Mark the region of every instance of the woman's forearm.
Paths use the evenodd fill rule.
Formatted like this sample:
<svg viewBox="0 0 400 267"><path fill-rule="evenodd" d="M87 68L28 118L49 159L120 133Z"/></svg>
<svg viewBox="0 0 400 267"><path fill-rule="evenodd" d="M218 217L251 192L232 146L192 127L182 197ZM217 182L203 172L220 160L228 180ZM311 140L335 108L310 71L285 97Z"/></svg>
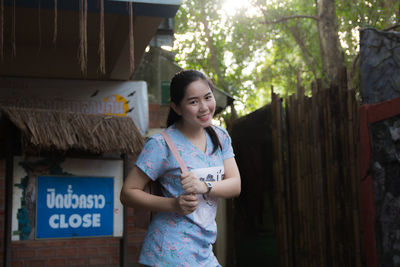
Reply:
<svg viewBox="0 0 400 267"><path fill-rule="evenodd" d="M209 194L212 196L226 198L230 198L235 197L239 195L241 191L241 181L240 174L235 160L233 157L225 160L224 161L225 178L221 181L215 182L211 182L212 188Z"/></svg>
<svg viewBox="0 0 400 267"><path fill-rule="evenodd" d="M176 198L171 198L163 197L150 194L144 191L145 186L150 182L150 178L143 172L135 166L130 172L127 177L122 188L120 197L121 203L130 207L137 209L152 211L161 211L176 212Z"/></svg>
<svg viewBox="0 0 400 267"><path fill-rule="evenodd" d="M216 182L209 182L212 184L212 188L209 194L210 196L226 198L230 198L235 197L239 195L241 190L241 182L240 177L231 177L231 178Z"/></svg>
<svg viewBox="0 0 400 267"><path fill-rule="evenodd" d="M123 204L136 209L153 211L158 212L162 211L163 212L177 212L176 205L176 198L170 198L153 195L143 191L141 189L127 188L121 191L121 201Z"/></svg>

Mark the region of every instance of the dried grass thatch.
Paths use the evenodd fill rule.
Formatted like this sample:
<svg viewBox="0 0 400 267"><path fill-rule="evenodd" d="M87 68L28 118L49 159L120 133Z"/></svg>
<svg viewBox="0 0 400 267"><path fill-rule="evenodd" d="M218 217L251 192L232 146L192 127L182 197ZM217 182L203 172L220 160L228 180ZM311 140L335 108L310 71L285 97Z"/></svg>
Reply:
<svg viewBox="0 0 400 267"><path fill-rule="evenodd" d="M61 111L6 107L0 107L0 111L21 131L22 141L23 148L34 148L38 150L59 150L63 151L72 150L80 150L94 153L115 152L135 154L139 153L142 148L144 143L144 139L131 118L105 115L76 113Z"/></svg>

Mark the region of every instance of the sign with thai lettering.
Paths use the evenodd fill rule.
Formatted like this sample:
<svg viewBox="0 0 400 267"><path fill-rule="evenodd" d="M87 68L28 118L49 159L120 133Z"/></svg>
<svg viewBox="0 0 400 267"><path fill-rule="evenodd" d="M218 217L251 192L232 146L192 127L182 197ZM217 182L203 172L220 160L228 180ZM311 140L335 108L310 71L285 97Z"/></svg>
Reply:
<svg viewBox="0 0 400 267"><path fill-rule="evenodd" d="M22 78L0 77L0 105L21 108L29 108L51 110L57 110L69 112L75 112L91 114L99 114L130 117L143 134L147 132L148 128L148 107L147 84L143 81L103 81L81 80L43 79L32 79Z"/></svg>
<svg viewBox="0 0 400 267"><path fill-rule="evenodd" d="M36 238L86 237L89 236L113 236L114 184L114 178L110 177L76 177L54 176L38 176L37 183L37 195Z"/></svg>

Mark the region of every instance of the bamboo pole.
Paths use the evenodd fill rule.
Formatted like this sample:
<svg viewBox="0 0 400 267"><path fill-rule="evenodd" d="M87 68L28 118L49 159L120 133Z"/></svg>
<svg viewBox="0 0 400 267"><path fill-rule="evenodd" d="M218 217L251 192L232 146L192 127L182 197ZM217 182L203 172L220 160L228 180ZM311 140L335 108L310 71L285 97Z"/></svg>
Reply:
<svg viewBox="0 0 400 267"><path fill-rule="evenodd" d="M299 242L300 242L301 262L300 266L304 267L306 251L306 233L304 228L305 207L306 209L304 199L305 199L304 190L304 180L302 176L301 164L302 160L302 145L301 140L303 137L302 128L301 128L303 108L302 103L304 95L299 86L297 97L297 101L295 101L295 109L294 120L296 132L292 132L295 137L295 152L294 150L296 161L296 167L295 179L297 180L298 192L299 215L298 219L298 223L300 226L300 238Z"/></svg>
<svg viewBox="0 0 400 267"><path fill-rule="evenodd" d="M282 244L286 239L282 230L282 226L285 222L285 218L281 212L282 208L281 193L280 195L281 190L280 181L282 176L280 166L281 168L281 162L280 157L273 157L273 164L274 186L274 194L276 209L276 213L277 221L279 221L276 226L276 230L277 234L280 238L278 240L278 251L279 259L282 260L286 258L282 251ZM276 96L271 88L271 99L272 97L271 106L271 123L272 139L275 140L272 144L273 154L276 155L282 154L279 148L280 141L279 130L280 126L276 119L277 114L276 107ZM281 265L285 267L286 265L281 262Z"/></svg>
<svg viewBox="0 0 400 267"><path fill-rule="evenodd" d="M326 256L324 248L325 240L325 218L323 210L324 205L323 190L323 186L322 179L324 178L322 172L322 158L320 157L321 151L321 142L320 121L319 110L320 108L319 103L319 99L320 95L318 91L318 84L313 82L312 89L312 112L313 130L312 139L316 140L312 155L313 159L312 161L313 165L312 167L314 171L314 189L316 193L315 205L316 217L317 240L316 244L318 251L318 259L317 266L326 266L326 262L324 260Z"/></svg>
<svg viewBox="0 0 400 267"><path fill-rule="evenodd" d="M330 254L332 262L331 263L333 267L339 267L337 263L337 259L335 241L335 233L334 229L336 217L335 204L336 204L335 193L335 187L334 178L336 177L337 171L336 162L334 162L334 153L333 148L334 144L334 137L332 136L334 129L332 125L330 96L328 91L325 97L324 96L326 107L325 113L326 119L326 152L327 156L326 161L327 171L326 175L327 179L327 186L328 206L329 232L330 242L329 246L330 250Z"/></svg>
<svg viewBox="0 0 400 267"><path fill-rule="evenodd" d="M288 139L288 147L289 155L290 173L289 177L290 179L289 183L293 183L293 214L292 227L295 234L292 241L294 246L293 250L297 252L294 255L294 262L300 263L301 261L300 256L302 252L301 247L302 234L301 229L301 220L299 219L301 212L301 204L299 200L301 196L301 192L299 191L300 183L299 179L296 178L298 169L297 166L298 165L296 156L298 156L296 148L297 146L296 141L296 132L297 126L295 123L296 105L295 98L293 95L289 97L288 114L288 120L289 126L287 130L289 138Z"/></svg>
<svg viewBox="0 0 400 267"><path fill-rule="evenodd" d="M277 217L280 222L277 226L279 235L281 238L278 240L279 252L281 262L281 266L290 266L290 260L291 258L289 254L288 235L287 229L288 229L287 221L287 217L286 206L287 201L285 198L285 176L283 172L283 167L284 157L281 144L282 144L281 104L280 99L272 90L272 133L273 139L277 141L273 143L273 149L275 155L282 155L278 157L274 157L274 164L273 171L275 179L275 202L277 205Z"/></svg>

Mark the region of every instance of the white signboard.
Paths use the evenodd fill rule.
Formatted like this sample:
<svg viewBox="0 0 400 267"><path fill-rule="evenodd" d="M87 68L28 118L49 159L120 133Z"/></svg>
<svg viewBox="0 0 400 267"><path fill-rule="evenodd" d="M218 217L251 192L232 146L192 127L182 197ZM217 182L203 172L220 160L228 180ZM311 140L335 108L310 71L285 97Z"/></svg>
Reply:
<svg viewBox="0 0 400 267"><path fill-rule="evenodd" d="M112 204L110 218L100 218L100 215L95 215L98 217L91 217L91 226L101 226L103 219L111 219L112 228L108 235L121 237L123 233L123 207L119 199L123 181L123 160L117 160L90 159L70 158L61 159L51 158L25 157L14 157L13 193L12 216L12 240L32 240L36 238L67 237L71 237L70 232L66 232L43 234L38 232L37 224L44 224L38 218L37 204L40 204L40 188L44 185L38 182L40 178L48 180L49 187L53 188L55 197L61 187L58 180L70 187L63 191L63 201L67 197L69 192L71 192L71 198L77 192L83 188L88 188L88 183L92 182L93 190L97 190L102 187L95 183L100 179L108 180L112 179L112 186L106 190L112 190L113 200L110 200ZM49 210L56 215L46 222L55 226L62 224L64 228L68 228L66 219L61 216L73 212L75 217L72 221L70 215L68 224L76 224L80 221L76 214L76 210L71 201L69 209L51 206ZM92 228L83 233L77 232L77 237L82 236L92 236L96 229ZM100 214L103 207L103 202L99 202L99 206L95 214ZM52 190L50 193L42 196L51 202L51 196ZM87 223L89 226L89 218L82 218L81 223ZM53 183L50 178L55 178ZM79 196L85 195L81 192Z"/></svg>
<svg viewBox="0 0 400 267"><path fill-rule="evenodd" d="M0 105L24 108L34 108L54 110L60 110L93 114L101 114L131 117L143 135L148 131L148 109L147 86L146 82L142 81L99 81L79 80L45 79L7 78L2 77L0 80Z"/></svg>

